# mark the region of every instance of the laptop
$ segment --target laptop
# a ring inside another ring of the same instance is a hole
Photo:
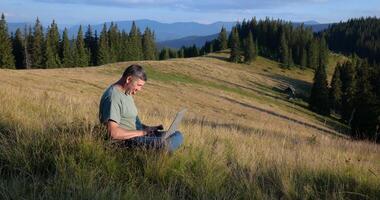
[[[167,131],[163,131],[162,139],[164,140],[168,138],[175,133],[175,132],[181,121],[184,116],[184,115],[187,110],[188,109],[184,109],[180,111],[176,114],[176,116],[173,121],[168,130]]]

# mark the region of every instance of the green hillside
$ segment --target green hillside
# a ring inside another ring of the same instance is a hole
[[[0,69],[0,76],[0,194],[1,199],[180,199],[372,199],[380,197],[380,146],[369,142],[349,140],[344,134],[349,128],[332,118],[323,117],[308,110],[306,101],[309,93],[313,76],[313,70],[289,69],[280,68],[279,63],[260,57],[250,65],[227,63],[228,51],[195,58],[116,63],[98,67],[20,71]],[[125,68],[133,63],[141,64],[147,71],[148,81],[141,92],[134,97],[143,123],[154,125],[162,123],[167,128],[175,113],[181,108],[189,108],[181,128],[185,138],[183,147],[172,155],[159,152],[115,148],[105,140],[105,128],[100,125],[97,118],[100,97],[106,87],[117,80]],[[297,94],[297,99],[289,100],[283,90],[288,86],[295,87]],[[336,62],[345,58],[338,55],[332,55],[328,72],[330,78]]]

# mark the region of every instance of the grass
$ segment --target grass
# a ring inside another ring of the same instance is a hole
[[[185,106],[190,109],[180,129],[186,137],[183,146],[172,155],[146,150],[117,148],[105,140],[105,130],[97,121],[98,101],[104,89],[119,77],[128,62],[92,68],[19,71],[1,70],[0,97],[0,199],[281,199],[377,199],[380,195],[380,149],[378,145],[365,141],[354,141],[336,136],[274,115],[281,115],[335,132],[335,127],[321,122],[317,115],[305,111],[303,107],[296,104],[292,110],[288,109],[290,104],[281,92],[270,89],[283,87],[285,77],[297,83],[310,82],[311,72],[294,69],[282,71],[274,62],[261,58],[251,65],[230,64],[222,60],[224,55],[215,54],[216,58],[209,57],[163,61],[150,61],[138,62],[147,68],[148,81],[143,91],[137,95],[135,100],[139,108],[141,120],[151,125],[163,123],[167,128],[176,110]]]

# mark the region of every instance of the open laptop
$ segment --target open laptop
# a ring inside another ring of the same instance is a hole
[[[164,140],[168,138],[173,134],[174,134],[181,121],[184,116],[184,115],[187,110],[188,109],[184,109],[182,110],[177,113],[175,118],[167,131],[163,131],[162,139]]]

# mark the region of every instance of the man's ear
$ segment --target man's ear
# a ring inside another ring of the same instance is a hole
[[[132,80],[132,76],[128,76],[125,80],[125,84],[127,84],[131,82]]]

